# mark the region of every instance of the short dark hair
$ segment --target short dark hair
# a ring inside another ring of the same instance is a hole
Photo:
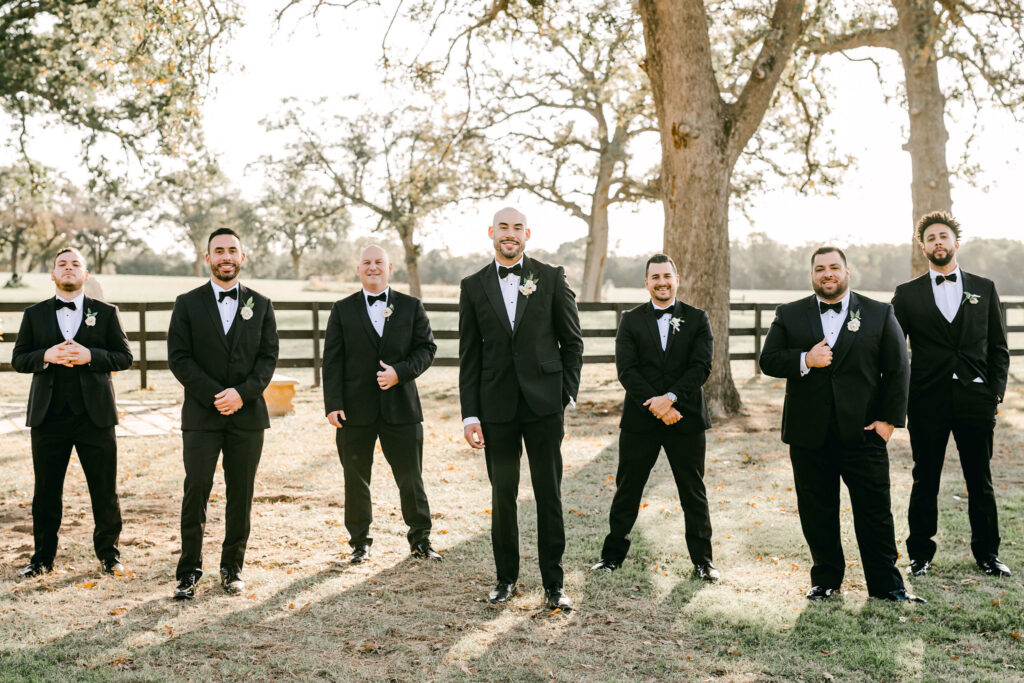
[[[815,259],[819,255],[830,253],[838,253],[843,262],[844,265],[848,265],[847,258],[843,250],[836,246],[826,245],[818,248],[811,254],[811,264],[813,268]]]
[[[669,263],[672,267],[674,273],[679,273],[674,262],[670,257],[662,253],[656,253],[647,260],[645,267],[645,279],[648,273],[650,265],[654,263]]]
[[[927,213],[920,218],[916,227],[916,235],[919,242],[923,245],[924,241],[924,232],[931,226],[937,224],[943,224],[949,227],[955,235],[958,242],[961,236],[960,225],[949,212],[940,210]]]
[[[76,254],[83,263],[84,265],[86,262],[85,258],[82,254],[78,249],[70,246],[64,246],[55,254],[53,262],[55,267],[58,258],[62,255],[66,253],[72,253]]]
[[[213,238],[222,235],[229,235],[233,236],[241,242],[241,237],[237,232],[230,228],[224,227],[215,230],[209,235],[207,247],[209,252],[209,246]]]

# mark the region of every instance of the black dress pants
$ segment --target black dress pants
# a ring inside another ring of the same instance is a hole
[[[423,432],[421,423],[394,425],[379,420],[371,425],[346,425],[336,431],[336,442],[344,472],[345,502],[345,525],[350,537],[349,543],[353,548],[372,544],[372,538],[368,535],[372,520],[370,484],[375,445],[379,438],[384,457],[391,467],[398,487],[403,518],[409,529],[407,537],[411,547],[430,538],[431,522],[430,512],[422,478]]]
[[[538,535],[538,558],[544,589],[560,588],[563,584],[562,556],[566,547],[560,489],[562,476],[562,458],[560,447],[564,433],[562,412],[546,416],[518,418],[508,422],[482,422],[485,445],[485,458],[492,491],[492,545],[499,582],[515,583],[518,579],[520,562],[517,499],[520,477],[520,463],[524,442],[528,460],[537,513]],[[518,410],[520,416],[528,411]]]
[[[610,510],[610,532],[605,539],[601,557],[622,564],[631,543],[630,533],[637,518],[644,489],[662,448],[664,448],[674,477],[684,515],[686,544],[690,558],[695,565],[712,562],[712,529],[705,488],[703,480],[706,444],[704,431],[686,434],[662,425],[651,432],[644,433],[621,431],[619,442],[619,461],[616,476],[616,490]]]
[[[117,543],[122,527],[122,520],[116,488],[117,450],[114,427],[97,427],[85,412],[76,416],[69,409],[59,414],[49,414],[39,426],[31,429],[31,437],[34,478],[34,492],[32,506],[34,545],[33,562],[52,564],[56,555],[58,534],[62,519],[62,491],[72,448],[76,451],[87,481],[95,525],[93,539],[95,553],[100,560],[116,560],[120,557]]]
[[[998,518],[990,465],[993,449],[993,436],[998,402],[984,383],[972,383],[965,385],[951,378],[944,389],[937,389],[913,400],[908,409],[908,425],[914,462],[912,487],[908,515],[910,533],[907,540],[907,552],[913,560],[931,561],[937,551],[934,537],[937,532],[938,498],[942,468],[949,438],[951,432],[956,444],[968,494],[968,513],[971,530],[971,550],[978,563],[997,556],[1000,544]]]
[[[178,579],[193,571],[202,573],[202,549],[207,506],[218,459],[222,452],[226,495],[225,528],[220,564],[221,569],[241,571],[250,530],[250,516],[255,477],[263,446],[264,434],[263,429],[247,430],[229,428],[217,431],[183,430],[183,456],[185,472],[184,491],[181,516],[181,555],[175,572]]]

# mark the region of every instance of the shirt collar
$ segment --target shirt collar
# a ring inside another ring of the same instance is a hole
[[[364,301],[366,301],[368,297],[373,296],[377,296],[380,294],[385,294],[386,298],[385,301],[389,301],[390,297],[390,285],[383,290],[383,291],[378,294],[371,293],[364,288],[362,290]]]
[[[506,267],[510,268],[523,263],[524,258],[525,254],[522,254],[518,260],[514,263],[508,266],[503,266],[505,265],[498,262],[496,257],[494,261],[496,268],[501,267]]]
[[[940,273],[933,268],[929,266],[929,276],[931,281],[934,286],[935,282],[935,277],[939,275],[943,275],[945,277],[956,274],[957,280],[962,282],[961,278],[961,274],[959,264],[954,270],[947,274]]]
[[[70,301],[74,303],[76,307],[76,310],[82,310],[82,306],[84,302],[85,295],[83,290],[79,295],[74,298],[70,300],[66,300],[59,296],[60,295],[55,295],[55,299],[59,299],[63,301]]]
[[[234,286],[230,288],[226,289],[223,288],[218,285],[211,279],[210,282],[211,285],[215,294],[222,292],[230,291],[238,289],[239,283],[236,282]]]
[[[672,302],[664,307],[655,304],[652,298],[651,303],[653,308],[659,311],[664,311],[674,307],[676,302]]]
[[[840,303],[841,307],[841,312],[846,310],[848,306],[851,292],[848,289],[844,296],[840,301],[835,303]],[[823,303],[830,303],[822,300],[819,296],[815,295],[818,302]]]

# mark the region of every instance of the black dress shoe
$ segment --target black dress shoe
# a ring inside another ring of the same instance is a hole
[[[174,594],[174,599],[179,600],[191,599],[194,598],[196,585],[202,573],[193,571],[183,576],[179,581]]]
[[[125,569],[122,563],[116,558],[106,558],[102,560],[101,559],[102,571],[107,574],[114,575],[125,574]]]
[[[350,556],[350,564],[359,564],[368,559],[370,549],[370,545],[361,545],[355,547]]]
[[[880,596],[873,596],[886,601],[895,602],[910,602],[927,603],[927,600],[907,592],[905,588],[901,588]]]
[[[911,559],[910,565],[908,569],[908,574],[912,576],[919,577],[927,575],[931,568],[930,561],[926,560],[917,560]]]
[[[513,596],[517,593],[517,586],[513,583],[503,582],[499,581],[493,590],[489,594],[489,602],[492,604],[505,604]]]
[[[421,559],[427,559],[438,562],[443,560],[443,556],[434,550],[428,541],[424,540],[412,546],[411,553],[414,557]]]
[[[16,578],[21,579],[28,578],[32,578],[52,571],[52,564],[47,564],[39,562],[31,562],[16,574]]]
[[[223,568],[220,569],[221,579],[221,584],[224,590],[229,593],[236,594],[241,593],[245,588],[245,584],[241,577],[239,570]]]
[[[565,593],[561,586],[545,589],[545,604],[546,608],[553,611],[558,610],[565,612],[571,611],[572,605],[570,598]]]
[[[716,582],[721,578],[720,572],[709,562],[696,565],[694,571],[701,580],[711,583]]]
[[[997,557],[994,556],[983,562],[979,562],[978,565],[986,574],[993,576],[1011,576],[1011,572],[1007,565],[1001,562]]]
[[[589,569],[592,571],[610,573],[618,569],[621,565],[621,563],[613,560],[603,558]]]
[[[841,595],[838,587],[828,587],[815,585],[807,592],[806,597],[809,600],[822,600]]]

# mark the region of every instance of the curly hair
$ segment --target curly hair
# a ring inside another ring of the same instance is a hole
[[[949,212],[940,210],[927,213],[919,219],[916,229],[917,240],[923,245],[924,243],[924,232],[931,226],[937,224],[942,224],[947,226],[954,234],[958,242],[961,235],[960,225]]]

